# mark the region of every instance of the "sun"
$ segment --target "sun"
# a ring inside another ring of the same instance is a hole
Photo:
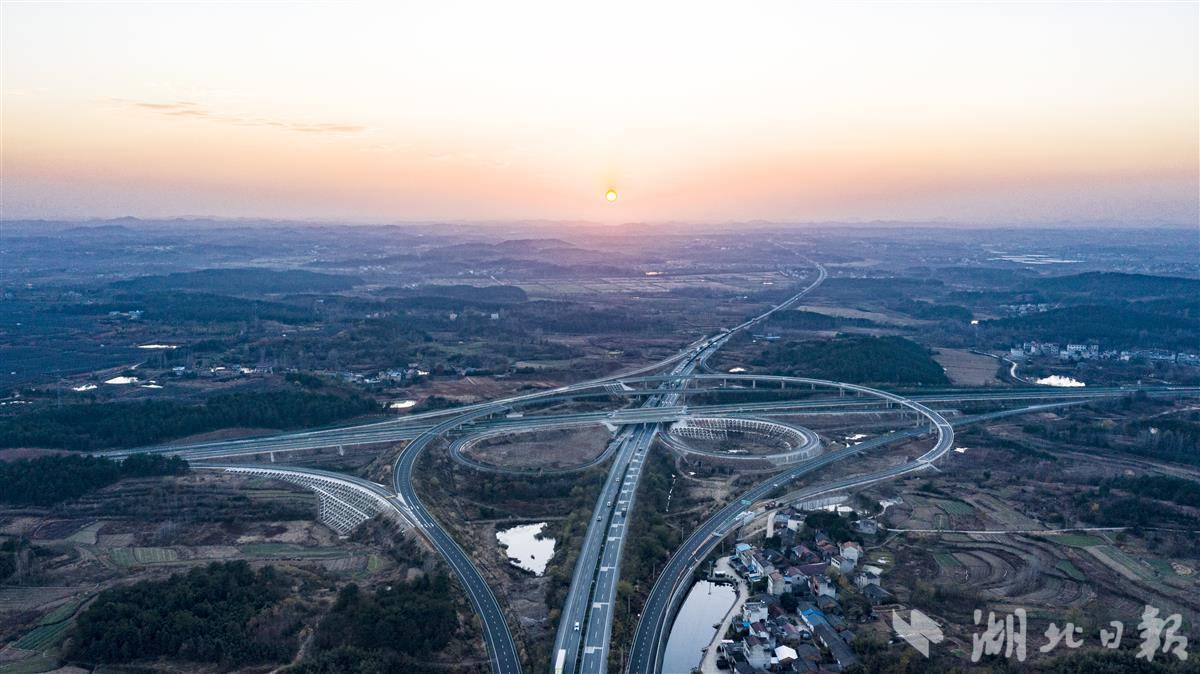
[[[616,193],[615,189],[610,188],[605,194],[605,199],[611,203],[616,201],[618,197],[617,191]]]

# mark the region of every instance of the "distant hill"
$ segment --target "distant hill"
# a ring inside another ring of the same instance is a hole
[[[1194,317],[1184,317],[1141,311],[1135,305],[1086,305],[1070,306],[1039,313],[984,322],[983,328],[996,335],[998,343],[1008,343],[1030,339],[1061,343],[1078,343],[1099,342],[1104,348],[1121,349],[1138,347],[1194,350],[1200,342],[1200,322]]]
[[[522,239],[506,240],[494,245],[494,248],[498,250],[515,251],[520,252],[532,249],[534,250],[574,248],[573,244],[557,238],[548,238],[546,239]]]
[[[209,269],[156,276],[145,276],[111,283],[113,289],[141,292],[168,291],[200,291],[225,294],[264,294],[343,291],[363,283],[362,279],[350,276],[326,274],[302,270],[276,270],[252,268],[233,268],[229,269]]]
[[[1111,272],[1088,272],[1075,275],[1045,278],[1030,282],[1031,289],[1047,294],[1085,295],[1097,299],[1119,299],[1152,298],[1172,296],[1193,297],[1200,295],[1200,280],[1187,278]]]

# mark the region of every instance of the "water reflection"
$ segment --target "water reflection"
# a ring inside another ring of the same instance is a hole
[[[538,576],[542,575],[554,553],[555,539],[548,537],[537,537],[547,524],[545,522],[513,527],[509,529],[497,532],[496,536],[500,544],[504,547],[511,562],[517,566],[532,572]]]
[[[689,592],[671,629],[664,655],[662,672],[687,673],[700,664],[703,654],[701,650],[711,642],[716,632],[714,625],[720,623],[735,602],[736,594],[734,587],[702,581],[695,584]]]

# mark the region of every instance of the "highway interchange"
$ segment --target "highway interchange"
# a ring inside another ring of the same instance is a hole
[[[777,311],[793,305],[825,280],[826,270],[817,264],[817,279],[788,300],[736,326],[690,344],[687,348],[651,365],[598,379],[461,407],[367,424],[262,437],[133,450],[177,454],[194,462],[254,454],[270,454],[410,440],[393,464],[391,489],[353,477],[359,487],[384,496],[398,518],[422,534],[452,568],[480,619],[493,673],[514,674],[522,671],[522,660],[504,611],[488,583],[466,552],[420,500],[412,480],[419,456],[454,430],[472,437],[507,430],[532,430],[602,422],[619,429],[602,455],[573,471],[612,461],[577,560],[566,602],[563,606],[548,671],[596,674],[608,671],[614,600],[620,573],[620,558],[645,460],[661,425],[690,415],[735,416],[833,412],[908,413],[920,417],[920,425],[828,451],[767,478],[715,513],[685,540],[656,580],[640,618],[629,655],[627,671],[648,674],[660,671],[662,653],[674,614],[687,591],[694,570],[720,541],[756,514],[755,504],[769,497],[797,502],[831,492],[852,489],[929,468],[953,446],[954,426],[1129,393],[1131,389],[955,391],[908,396],[846,383],[794,377],[695,373],[732,335],[758,324]],[[790,483],[833,463],[881,446],[930,434],[934,436],[933,446],[920,456],[878,472],[827,482],[780,496]],[[699,391],[728,390],[731,383],[739,390],[759,386],[835,389],[837,397],[700,406],[679,405],[681,398]],[[512,412],[532,405],[599,395],[644,398],[639,407],[613,412],[563,413],[509,418]],[[929,404],[1010,401],[1045,402],[1015,409],[948,418]],[[1155,395],[1196,396],[1200,389],[1159,387],[1147,391]],[[466,437],[451,444],[451,456],[464,465],[480,469],[459,452]],[[321,472],[296,466],[287,470]],[[646,374],[670,368],[665,375]],[[119,458],[132,452],[110,452]]]

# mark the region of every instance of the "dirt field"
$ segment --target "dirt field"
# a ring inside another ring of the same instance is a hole
[[[837,317],[863,319],[886,325],[917,326],[927,322],[901,316],[841,307],[834,307],[811,305],[795,306],[795,309]]]
[[[943,368],[953,384],[963,386],[986,386],[1000,383],[996,376],[999,361],[989,357],[973,353],[964,349],[936,348],[933,357]]]
[[[1131,474],[1132,459],[1118,452],[1078,454],[1061,443],[1034,444],[1053,453],[1055,460],[1028,457],[1020,459],[1004,448],[1041,440],[1022,433],[1018,424],[1000,424],[964,432],[963,441],[971,448],[964,454],[953,454],[939,466],[942,473],[917,476],[867,491],[871,499],[899,498],[878,520],[887,529],[867,545],[869,557],[884,552],[894,555],[898,564],[884,574],[882,586],[894,593],[899,603],[926,612],[944,626],[949,644],[970,650],[973,609],[1006,613],[1022,607],[1030,616],[1029,635],[1040,635],[1051,621],[1075,620],[1087,630],[1121,619],[1129,630],[1147,605],[1188,616],[1200,608],[1200,591],[1193,570],[1199,562],[1189,536],[1162,532],[1112,531],[1074,518],[1070,504],[1093,496],[1097,481],[1116,474]],[[1184,628],[1194,635],[1194,625]]]
[[[484,440],[469,448],[466,453],[469,457],[486,464],[504,467],[539,468],[555,468],[572,466],[587,462],[603,452],[611,436],[610,432],[602,425],[577,428],[548,430],[513,434]]]
[[[745,433],[723,439],[707,439],[683,438],[685,443],[699,450],[720,452],[736,454],[763,455],[776,454],[787,450],[787,445],[782,440],[761,435]]]
[[[39,514],[32,509],[0,510],[0,538],[11,537],[25,541],[19,569],[0,591],[0,671],[43,672],[56,668],[59,649],[80,610],[103,589],[135,581],[157,579],[211,562],[240,559],[295,570],[323,588],[352,581],[368,587],[389,579],[424,572],[426,560],[402,561],[386,547],[400,538],[390,529],[380,538],[386,545],[357,535],[345,540],[315,520],[316,497],[291,485],[261,478],[247,479],[198,472],[179,478],[129,480]]]

